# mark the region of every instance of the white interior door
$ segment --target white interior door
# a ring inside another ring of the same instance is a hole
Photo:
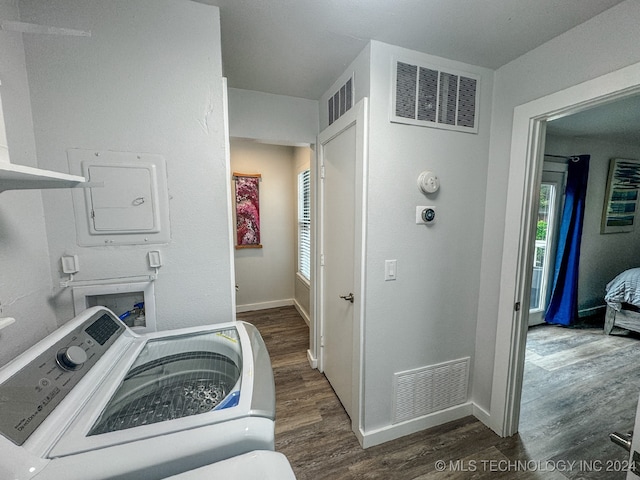
[[[353,430],[358,431],[360,419],[360,377],[361,368],[360,351],[362,312],[362,274],[364,195],[364,178],[366,98],[352,108],[319,135],[318,140],[319,195],[320,211],[318,228],[319,246],[319,262],[318,293],[321,345],[319,369],[323,371],[352,421]]]
[[[324,178],[322,182],[324,190],[324,272],[324,372],[348,414],[352,416],[352,385],[354,302],[354,230],[355,204],[354,200],[355,128],[353,124],[324,146]]]

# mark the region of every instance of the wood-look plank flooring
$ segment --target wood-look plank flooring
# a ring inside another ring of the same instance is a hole
[[[287,455],[298,480],[345,479],[426,480],[439,479],[541,479],[558,480],[575,479],[622,480],[626,474],[619,467],[627,458],[626,452],[609,441],[608,434],[614,430],[625,432],[632,430],[640,386],[640,336],[622,331],[612,336],[604,336],[601,328],[582,328],[568,329],[546,325],[531,328],[528,337],[520,432],[511,438],[501,438],[472,416],[363,450],[351,430],[349,419],[323,374],[310,368],[306,356],[309,340],[307,325],[292,306],[239,314],[237,318],[255,324],[263,336],[270,354],[276,383],[276,450]],[[445,462],[444,472],[437,470],[439,460]]]

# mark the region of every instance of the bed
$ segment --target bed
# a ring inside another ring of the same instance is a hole
[[[621,273],[608,283],[606,287],[605,301],[607,305],[606,309],[604,329],[605,334],[610,334],[614,327],[618,327],[636,332],[640,332],[640,268],[632,268]]]

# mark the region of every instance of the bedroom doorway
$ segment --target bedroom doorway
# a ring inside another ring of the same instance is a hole
[[[532,261],[535,244],[533,229],[541,179],[547,121],[561,118],[602,105],[638,95],[640,91],[640,64],[636,64],[569,88],[557,94],[551,94],[514,108],[510,169],[509,167],[509,189],[507,195],[500,292],[494,365],[494,376],[490,415],[494,421],[494,430],[505,436],[510,436],[518,432],[531,291]]]

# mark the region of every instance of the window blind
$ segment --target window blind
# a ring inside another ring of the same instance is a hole
[[[306,170],[298,173],[298,271],[303,277],[310,281],[310,265],[311,261],[310,242],[311,225],[310,216],[310,170]]]

